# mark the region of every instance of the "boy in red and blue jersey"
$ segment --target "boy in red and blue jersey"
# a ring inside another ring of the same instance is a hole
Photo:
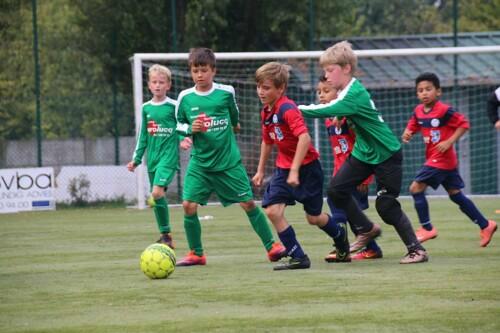
[[[325,119],[325,124],[329,137],[334,159],[334,164],[333,177],[351,154],[356,138],[357,137],[344,116],[339,121],[336,117]],[[337,98],[337,90],[327,82],[326,76],[321,75],[316,90],[319,102],[322,104],[327,103]],[[365,210],[369,208],[368,195],[368,187],[373,181],[373,174],[359,184],[352,194],[361,210]],[[352,260],[378,259],[383,257],[382,251],[373,238],[362,250],[351,256]],[[336,207],[329,197],[327,201],[334,220],[338,223],[344,223],[348,221],[344,210]],[[333,251],[325,257],[325,261],[333,263],[336,259],[336,251]],[[358,234],[350,222],[349,224],[354,234]]]
[[[284,211],[287,205],[295,205],[295,201],[302,202],[307,221],[312,225],[316,225],[333,239],[337,253],[336,262],[347,262],[351,261],[345,225],[336,223],[332,217],[322,212],[323,198],[323,174],[318,153],[311,144],[311,138],[301,113],[294,102],[284,95],[288,83],[290,66],[275,62],[270,62],[260,67],[256,72],[257,93],[263,105],[261,113],[262,127],[262,139],[260,159],[257,171],[252,180],[256,186],[261,186],[264,178],[265,165],[271,154],[274,145],[278,146],[278,151],[274,173],[265,191],[262,203],[267,215],[275,227],[279,236],[291,259],[287,262],[275,267],[274,270],[299,269],[305,269],[310,267],[310,260],[303,250],[296,237],[293,227],[289,225],[284,215]]]
[[[430,186],[435,189],[442,185],[448,193],[451,200],[475,223],[480,227],[480,247],[486,247],[497,229],[497,224],[492,220],[487,220],[481,213],[470,199],[462,193],[461,189],[465,186],[457,168],[458,162],[456,152],[453,145],[470,127],[468,120],[461,114],[448,105],[440,101],[441,90],[439,78],[433,73],[423,73],[416,78],[416,91],[418,99],[422,102],[415,109],[402,136],[403,142],[407,143],[416,132],[421,132],[426,148],[426,161],[424,165],[418,172],[409,188],[414,200],[421,227],[416,233],[420,243],[438,236],[437,229],[432,225],[429,213],[429,208],[425,193],[426,187]]]

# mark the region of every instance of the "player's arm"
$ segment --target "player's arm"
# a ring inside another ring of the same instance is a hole
[[[235,129],[235,132],[239,131],[240,126],[239,121],[239,109],[236,100],[235,94],[234,87],[230,86],[230,97],[228,102],[229,104],[229,113],[232,127]]]
[[[308,151],[309,147],[311,143],[311,136],[306,132],[299,135],[295,153],[287,180],[287,183],[293,187],[300,185],[299,176],[299,171],[303,161]]]
[[[416,132],[420,131],[420,126],[416,117],[415,113],[414,113],[409,120],[405,129],[401,137],[403,143],[408,143]]]
[[[132,160],[127,165],[127,169],[132,172],[134,171],[137,166],[141,164],[143,156],[147,146],[147,116],[143,109],[142,114],[142,118],[136,145]]]
[[[492,124],[498,129],[500,129],[498,109],[500,106],[500,95],[500,86],[499,88],[491,94],[490,95],[487,102],[487,108],[488,116]],[[498,91],[498,96],[497,94]]]
[[[192,125],[190,124],[190,120],[187,116],[185,111],[185,107],[182,102],[182,97],[179,97],[179,99],[175,109],[175,115],[177,123],[176,130],[176,132],[180,135],[184,137],[192,135]]]
[[[255,186],[261,186],[264,178],[265,172],[265,166],[271,154],[273,146],[272,144],[267,143],[263,140],[262,139],[261,147],[260,156],[256,174],[253,176],[252,181]]]
[[[468,130],[468,128],[460,127],[458,127],[450,138],[437,144],[436,147],[437,150],[443,153],[453,146],[454,143],[459,140],[459,138],[465,134]]]
[[[298,107],[304,117],[311,118],[319,118],[338,117],[339,119],[342,117],[352,115],[356,113],[356,106],[348,100],[340,97],[328,103],[324,104],[299,105]]]

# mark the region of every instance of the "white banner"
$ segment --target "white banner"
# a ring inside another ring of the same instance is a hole
[[[43,168],[28,168],[6,169],[0,169],[0,213],[9,213],[21,211],[42,210],[51,210],[55,209],[55,191],[54,187],[55,181],[53,168],[49,167]]]

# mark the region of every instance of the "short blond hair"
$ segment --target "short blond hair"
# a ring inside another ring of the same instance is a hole
[[[349,65],[351,66],[351,74],[354,74],[357,68],[357,57],[352,49],[352,45],[347,41],[343,41],[337,43],[330,47],[321,54],[320,59],[320,66],[323,67],[334,64],[338,65],[342,67]]]
[[[171,71],[165,66],[157,64],[155,64],[151,66],[148,71],[148,76],[149,78],[152,74],[153,73],[157,73],[162,74],[166,77],[167,81],[171,82]]]
[[[257,84],[261,83],[266,80],[271,80],[276,88],[287,87],[290,75],[291,66],[277,62],[270,62],[265,64],[258,68],[255,74],[255,80]]]

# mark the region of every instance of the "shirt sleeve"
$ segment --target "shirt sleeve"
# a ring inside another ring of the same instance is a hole
[[[142,113],[142,118],[137,140],[136,147],[133,157],[133,160],[135,165],[139,165],[141,164],[144,153],[147,146],[147,116],[143,108]]]
[[[176,106],[175,113],[177,123],[176,130],[179,135],[186,136],[190,136],[192,133],[191,129],[191,125],[187,116],[186,115],[184,106],[180,97]]]
[[[229,107],[230,117],[231,123],[233,127],[238,125],[239,121],[239,109],[236,102],[236,98],[234,89],[231,85],[231,92],[229,100]]]
[[[325,118],[337,116],[338,117],[348,116],[352,115],[356,113],[356,105],[347,99],[341,99],[339,98],[328,103],[315,105],[314,104],[308,105],[299,105],[298,107],[304,117],[311,118]]]
[[[269,136],[269,132],[267,127],[263,124],[261,125],[262,131],[262,141],[267,144],[272,144],[274,143]],[[264,117],[263,112],[261,112],[261,120]]]
[[[297,137],[304,133],[308,133],[308,130],[301,113],[299,110],[294,108],[295,109],[290,109],[285,112],[283,116],[285,121],[286,121],[292,133],[295,137]]]
[[[488,116],[490,120],[491,123],[494,124],[499,120],[498,109],[500,105],[500,87],[489,96],[487,103],[487,108]]]
[[[458,112],[457,112],[450,108],[449,110],[454,112],[453,113],[450,119],[447,124],[449,126],[455,128],[462,128],[469,129],[470,125],[468,119],[462,114]]]
[[[406,128],[412,132],[413,133],[419,132],[421,130],[421,126],[418,123],[417,118],[415,112],[414,112],[410,118],[406,126]]]

